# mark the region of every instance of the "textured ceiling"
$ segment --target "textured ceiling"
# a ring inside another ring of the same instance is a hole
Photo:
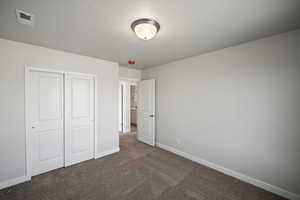
[[[145,68],[163,64],[176,60],[215,50],[275,34],[300,28],[300,0],[228,0],[224,1],[216,0],[95,0],[0,0],[0,38],[4,38],[46,47],[114,61],[126,66],[129,59],[136,60],[135,68]],[[155,18],[161,25],[161,30],[153,40],[145,41],[138,39],[130,29],[131,22],[138,18],[146,18],[144,17]],[[15,9],[20,9],[35,15],[36,19],[34,28],[16,23]]]

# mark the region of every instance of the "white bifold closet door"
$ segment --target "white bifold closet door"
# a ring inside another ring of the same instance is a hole
[[[94,138],[95,124],[94,120],[95,116],[94,100],[95,90],[95,82],[92,76],[67,73],[65,76],[65,166],[67,166],[81,162],[93,158],[94,154]]]
[[[64,166],[64,100],[64,79],[63,74],[52,73],[32,71],[30,74],[30,101],[31,137],[31,160],[32,170],[31,175],[37,175],[53,169],[59,168]]]
[[[30,71],[30,99],[29,97],[30,105],[29,115],[30,119],[30,140],[31,172],[32,176],[65,166],[72,165],[90,159],[94,157],[95,110],[95,79],[93,76],[70,73],[61,73],[34,71]]]

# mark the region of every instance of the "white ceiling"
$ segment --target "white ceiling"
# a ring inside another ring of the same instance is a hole
[[[85,55],[118,62],[126,66],[129,59],[136,60],[135,68],[145,68],[170,62],[176,60],[238,44],[243,42],[257,39],[267,36],[300,28],[300,0],[171,0],[40,0],[0,0],[0,37],[3,38]],[[131,24],[136,18],[155,18],[161,25],[161,30],[153,40],[145,41],[138,39],[130,29]],[[15,9],[20,9],[36,15],[35,27],[30,27],[16,23]]]

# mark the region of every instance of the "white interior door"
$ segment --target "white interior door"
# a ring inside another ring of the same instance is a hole
[[[63,148],[64,142],[64,132],[63,128],[64,124],[63,107],[63,74],[32,71],[30,73],[30,123],[30,136],[31,140],[30,144],[32,165],[31,164],[32,172],[32,176],[64,166],[64,152]]]
[[[94,158],[94,141],[95,121],[94,123],[95,115],[95,108],[94,104],[95,94],[95,82],[94,77],[86,75],[82,75],[67,73],[65,79],[65,89],[66,87],[65,96],[65,162],[65,166],[74,164],[90,159]]]
[[[144,80],[140,82],[139,93],[139,97],[138,116],[138,140],[142,142],[146,143],[150,145],[155,146],[155,81],[156,80],[153,79],[149,80]]]

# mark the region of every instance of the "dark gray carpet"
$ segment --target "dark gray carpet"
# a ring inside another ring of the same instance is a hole
[[[278,200],[285,199],[256,187],[240,181],[236,179],[173,154],[162,150],[158,148],[154,148],[136,141],[134,135],[123,135],[120,140],[121,150],[120,152],[100,159],[87,161],[70,167],[55,170],[32,178],[32,181],[14,186],[0,191],[0,200],[118,200],[206,200]]]

